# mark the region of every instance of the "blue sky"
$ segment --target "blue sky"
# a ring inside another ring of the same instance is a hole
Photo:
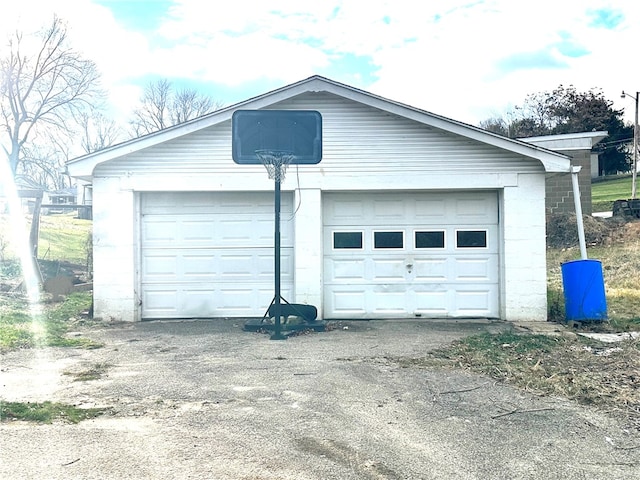
[[[16,27],[28,32],[48,22],[53,11],[67,21],[73,46],[95,61],[101,70],[114,115],[126,117],[136,103],[146,82],[162,77],[199,90],[228,105],[317,74],[472,125],[522,103],[527,94],[551,90],[560,85],[575,85],[581,92],[597,86],[619,108],[625,108],[627,120],[632,121],[632,101],[620,99],[621,90],[640,91],[640,68],[635,47],[640,39],[640,3],[629,0],[583,0],[579,2],[507,0],[307,0],[24,0],[0,6],[0,34]]]

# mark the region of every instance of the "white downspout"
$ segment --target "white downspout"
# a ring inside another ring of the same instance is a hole
[[[578,234],[581,257],[584,261],[588,258],[587,255],[583,221],[579,187],[578,174],[581,170],[582,166],[571,166],[571,176],[573,193],[577,222]]]

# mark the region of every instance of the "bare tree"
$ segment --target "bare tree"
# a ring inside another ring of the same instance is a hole
[[[151,82],[146,86],[142,97],[140,101],[141,105],[134,110],[134,117],[131,122],[135,135],[139,136],[163,129],[170,125],[168,118],[168,105],[171,88],[170,81],[163,79],[155,82]]]
[[[67,183],[66,176],[62,174],[62,170],[61,165],[63,161],[59,151],[55,150],[54,144],[48,145],[43,142],[40,144],[30,144],[23,147],[21,155],[19,175],[22,178],[28,178],[31,184],[35,186],[50,188],[57,190],[67,187]]]
[[[480,121],[479,126],[481,128],[504,136],[508,136],[509,130],[509,125],[507,121],[501,117],[497,116],[495,117],[491,117],[487,119]]]
[[[222,107],[223,104],[193,89],[184,89],[176,91],[171,82],[166,79],[161,79],[150,83],[145,87],[140,106],[134,110],[133,118],[130,122],[135,136],[145,135],[198,117],[212,112]]]
[[[6,50],[0,57],[0,134],[5,136],[1,143],[13,174],[17,173],[25,160],[23,152],[28,143],[39,137],[43,139],[46,135],[65,134],[71,130],[70,122],[77,119],[84,110],[102,99],[99,87],[99,75],[94,62],[85,59],[77,52],[68,46],[66,27],[61,19],[55,15],[50,25],[39,34],[39,46],[32,50],[24,40],[23,33],[17,32],[10,37]]]
[[[213,98],[201,95],[197,91],[190,89],[183,89],[176,92],[172,100],[172,107],[169,113],[171,118],[172,124],[179,124],[206,114],[216,110],[222,107],[222,103],[215,101]]]
[[[90,113],[84,111],[81,115],[81,131],[82,129],[81,139],[82,147],[85,153],[90,153],[107,147],[117,143],[122,136],[122,132],[120,128],[114,120],[108,118],[98,111],[93,111]]]

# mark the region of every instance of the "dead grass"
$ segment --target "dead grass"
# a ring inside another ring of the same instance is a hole
[[[606,344],[579,336],[573,337],[521,334],[513,333],[485,334],[469,337],[442,349],[432,352],[426,357],[395,360],[403,366],[458,368],[488,375],[499,381],[509,383],[537,395],[561,396],[585,405],[590,405],[622,418],[631,426],[640,430],[640,344],[637,340]]]
[[[578,236],[577,223],[575,214],[568,213],[566,214],[555,214],[548,217],[547,222],[547,246],[550,248],[560,249],[578,246]],[[626,220],[620,217],[606,218],[595,217],[588,215],[583,215],[583,221],[586,245],[593,246],[608,244],[617,237],[617,232],[625,225]]]
[[[640,221],[636,220],[625,223],[609,223],[610,232],[596,244],[588,247],[587,251],[588,257],[602,262],[605,287],[610,323],[600,326],[605,329],[612,328],[627,330],[631,329],[640,330],[640,276],[636,273],[640,271]],[[579,259],[580,254],[578,246],[547,248],[547,267],[550,311],[548,316],[552,320],[561,320],[564,312],[558,302],[563,302],[561,264],[567,261]],[[565,236],[565,234],[550,230],[548,234],[557,239]],[[564,229],[573,229],[575,225],[575,217],[567,220],[568,224]],[[549,224],[547,228],[553,228],[553,224]],[[556,225],[562,225],[559,221]]]
[[[68,376],[73,377],[74,381],[88,381],[97,380],[103,378],[107,373],[108,369],[112,367],[112,364],[99,362],[91,365],[82,370],[78,371],[66,371],[62,373]]]

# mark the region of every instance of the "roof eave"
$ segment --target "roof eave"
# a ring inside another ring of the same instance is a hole
[[[564,151],[569,152],[573,151],[590,150],[597,144],[608,136],[608,131],[596,131],[594,132],[584,132],[565,134],[560,134],[541,136],[520,138],[519,140],[555,151]]]

